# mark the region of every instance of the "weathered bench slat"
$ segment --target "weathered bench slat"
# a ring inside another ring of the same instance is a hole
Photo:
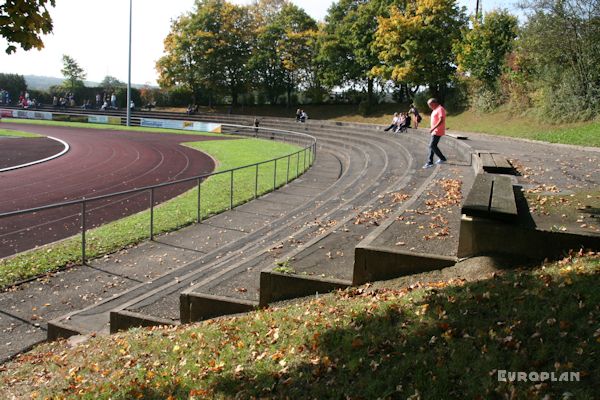
[[[489,153],[483,153],[483,152],[478,154],[481,159],[483,168],[496,168],[496,164],[491,154]]]
[[[490,215],[499,219],[512,220],[517,218],[517,208],[511,179],[506,176],[496,176],[494,182],[493,191],[491,200]]]
[[[499,154],[491,154],[491,156],[497,168],[507,169],[512,170],[513,167],[505,157]]]
[[[494,177],[492,175],[482,174],[478,174],[475,179],[472,187],[462,207],[462,213],[467,215],[474,216],[487,217],[489,213],[490,195]]]

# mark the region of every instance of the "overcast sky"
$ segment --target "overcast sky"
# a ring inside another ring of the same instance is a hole
[[[129,2],[125,0],[57,0],[56,7],[50,9],[54,24],[53,33],[44,37],[45,48],[41,51],[33,50],[26,52],[19,48],[16,53],[9,56],[4,51],[7,45],[5,40],[0,39],[0,72],[27,75],[37,75],[61,77],[62,55],[67,54],[74,58],[87,74],[87,80],[100,82],[107,74],[113,76],[122,81],[127,82],[128,47],[128,28]],[[163,53],[163,40],[169,31],[171,21],[183,13],[193,9],[194,0],[133,0],[132,49],[132,82],[140,84],[146,83],[155,84],[157,76],[154,66],[156,61]],[[294,3],[303,8],[315,19],[323,20],[333,0],[293,0]],[[516,0],[499,1],[495,0],[481,0],[485,11],[500,7],[511,8]],[[468,7],[469,11],[474,10],[476,0],[459,0],[460,4]],[[253,0],[232,0],[238,4],[249,4]]]

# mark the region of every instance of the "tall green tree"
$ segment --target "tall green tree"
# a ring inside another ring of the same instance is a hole
[[[389,78],[397,82],[405,82],[416,86],[427,85],[432,94],[443,99],[447,85],[451,80],[456,68],[452,44],[461,38],[461,30],[466,26],[467,20],[464,8],[460,8],[455,0],[414,0],[408,2],[404,8],[393,7],[389,17],[379,18],[379,26],[375,35],[375,41],[380,63],[372,68],[372,73],[378,76]]]
[[[373,47],[378,26],[378,18],[388,16],[392,5],[399,7],[404,7],[405,0],[342,0],[332,5],[328,12],[324,29],[324,36],[321,41],[319,60],[323,65],[322,77],[324,82],[330,86],[346,86],[356,84],[366,85],[368,102],[372,102],[375,79],[379,76],[372,73],[373,68],[379,65],[378,50]]]
[[[518,32],[518,18],[505,10],[496,10],[486,14],[482,22],[478,19],[472,19],[472,28],[463,30],[463,36],[461,42],[455,42],[454,49],[459,70],[466,72],[490,89],[494,89],[503,69],[507,56],[513,49]]]
[[[48,10],[48,6],[55,7],[55,0],[5,0],[0,3],[0,36],[4,37],[8,42],[6,53],[10,54],[16,51],[15,43],[25,50],[29,50],[33,48],[40,49],[44,47],[41,35],[52,32],[53,26],[52,19]]]
[[[247,7],[236,6],[223,0],[197,0],[194,12],[182,17],[173,24],[171,32],[165,41],[165,55],[157,64],[161,84],[187,84],[195,93],[198,87],[206,88],[210,94],[230,94],[233,105],[237,104],[239,96],[248,85],[249,75],[248,61],[251,49],[251,21]]]
[[[61,70],[61,72],[65,78],[64,86],[69,88],[72,93],[75,89],[75,88],[84,86],[83,80],[86,78],[86,74],[76,61],[71,57],[67,55],[62,55],[63,63],[63,67]]]
[[[0,73],[0,88],[5,90],[9,92],[10,96],[13,101],[18,98],[19,94],[27,90],[27,86],[26,81],[23,75],[17,74],[12,74]]]
[[[191,15],[183,15],[172,23],[171,30],[164,41],[164,45],[165,55],[158,60],[156,65],[156,69],[159,74],[158,82],[161,87],[169,89],[177,87],[182,87],[190,91],[192,95],[192,103],[196,104],[199,93],[203,85],[203,81],[211,78],[202,73],[210,69],[205,65],[198,64],[202,57],[202,43],[198,39],[192,25],[192,19]]]
[[[123,82],[112,76],[108,75],[104,77],[105,78],[101,81],[100,85],[104,90],[108,92],[112,92],[116,90],[118,88],[126,86],[127,85]]]
[[[284,74],[284,79],[287,97],[287,105],[291,106],[291,94],[300,85],[306,83],[305,77],[307,72],[314,57],[314,48],[312,45],[317,28],[317,23],[305,11],[290,3],[286,5],[275,19],[274,23],[282,28],[282,32],[278,42],[278,48],[283,66]]]
[[[529,10],[529,17],[522,30],[522,37],[519,43],[519,52],[523,57],[527,57],[528,63],[534,74],[537,103],[542,105],[550,116],[569,115],[571,119],[577,116],[584,118],[591,118],[600,112],[599,100],[600,94],[600,22],[600,0],[532,0],[523,4]]]
[[[255,39],[250,64],[255,72],[256,80],[267,96],[272,104],[276,103],[278,96],[285,91],[287,95],[287,104],[290,105],[292,92],[305,82],[305,73],[308,69],[314,56],[314,48],[312,44],[313,36],[317,31],[317,23],[303,10],[287,1],[271,0],[263,1],[257,4],[254,9],[255,21]]]

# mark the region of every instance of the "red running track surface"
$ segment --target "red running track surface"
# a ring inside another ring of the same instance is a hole
[[[185,142],[230,139],[226,137],[211,137],[195,135],[165,134],[18,124],[2,123],[3,128],[22,130],[55,137],[66,141],[71,147],[69,152],[54,160],[16,170],[0,173],[0,213],[31,208],[88,197],[93,197],[195,176],[213,171],[215,164],[210,156],[180,144]],[[0,219],[0,258],[74,235],[80,231],[80,206],[75,205],[36,213]],[[114,199],[91,202],[87,205],[86,222],[87,227],[97,226],[149,208],[149,192],[139,194],[123,196]],[[195,185],[191,183],[179,184],[156,190],[155,204],[177,196]]]

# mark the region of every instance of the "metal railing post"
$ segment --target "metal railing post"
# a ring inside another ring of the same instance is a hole
[[[254,199],[258,198],[257,197],[258,187],[259,166],[259,164],[256,164],[255,177],[255,182],[254,195]]]
[[[150,240],[153,240],[154,234],[153,223],[154,225],[154,188],[151,188],[150,191]]]
[[[275,190],[276,186],[276,182],[277,166],[277,159],[275,159],[274,164],[274,168],[273,185],[273,190]]]
[[[307,149],[306,147],[303,151],[303,172],[306,171],[306,155]]]
[[[200,223],[201,221],[202,216],[201,215],[201,180],[199,177],[197,180],[197,222]]]
[[[233,205],[234,187],[234,170],[231,170],[230,179],[230,205],[229,210],[233,209]]]
[[[299,157],[300,152],[297,152],[296,155],[297,159],[296,172],[296,178],[300,177],[299,176],[299,161],[300,155]]]
[[[82,238],[81,243],[82,265],[86,265],[86,203],[85,198],[84,198],[81,204],[81,234]]]
[[[290,155],[288,155],[287,160],[287,164],[286,181],[286,186],[289,182],[289,178],[290,164]]]

